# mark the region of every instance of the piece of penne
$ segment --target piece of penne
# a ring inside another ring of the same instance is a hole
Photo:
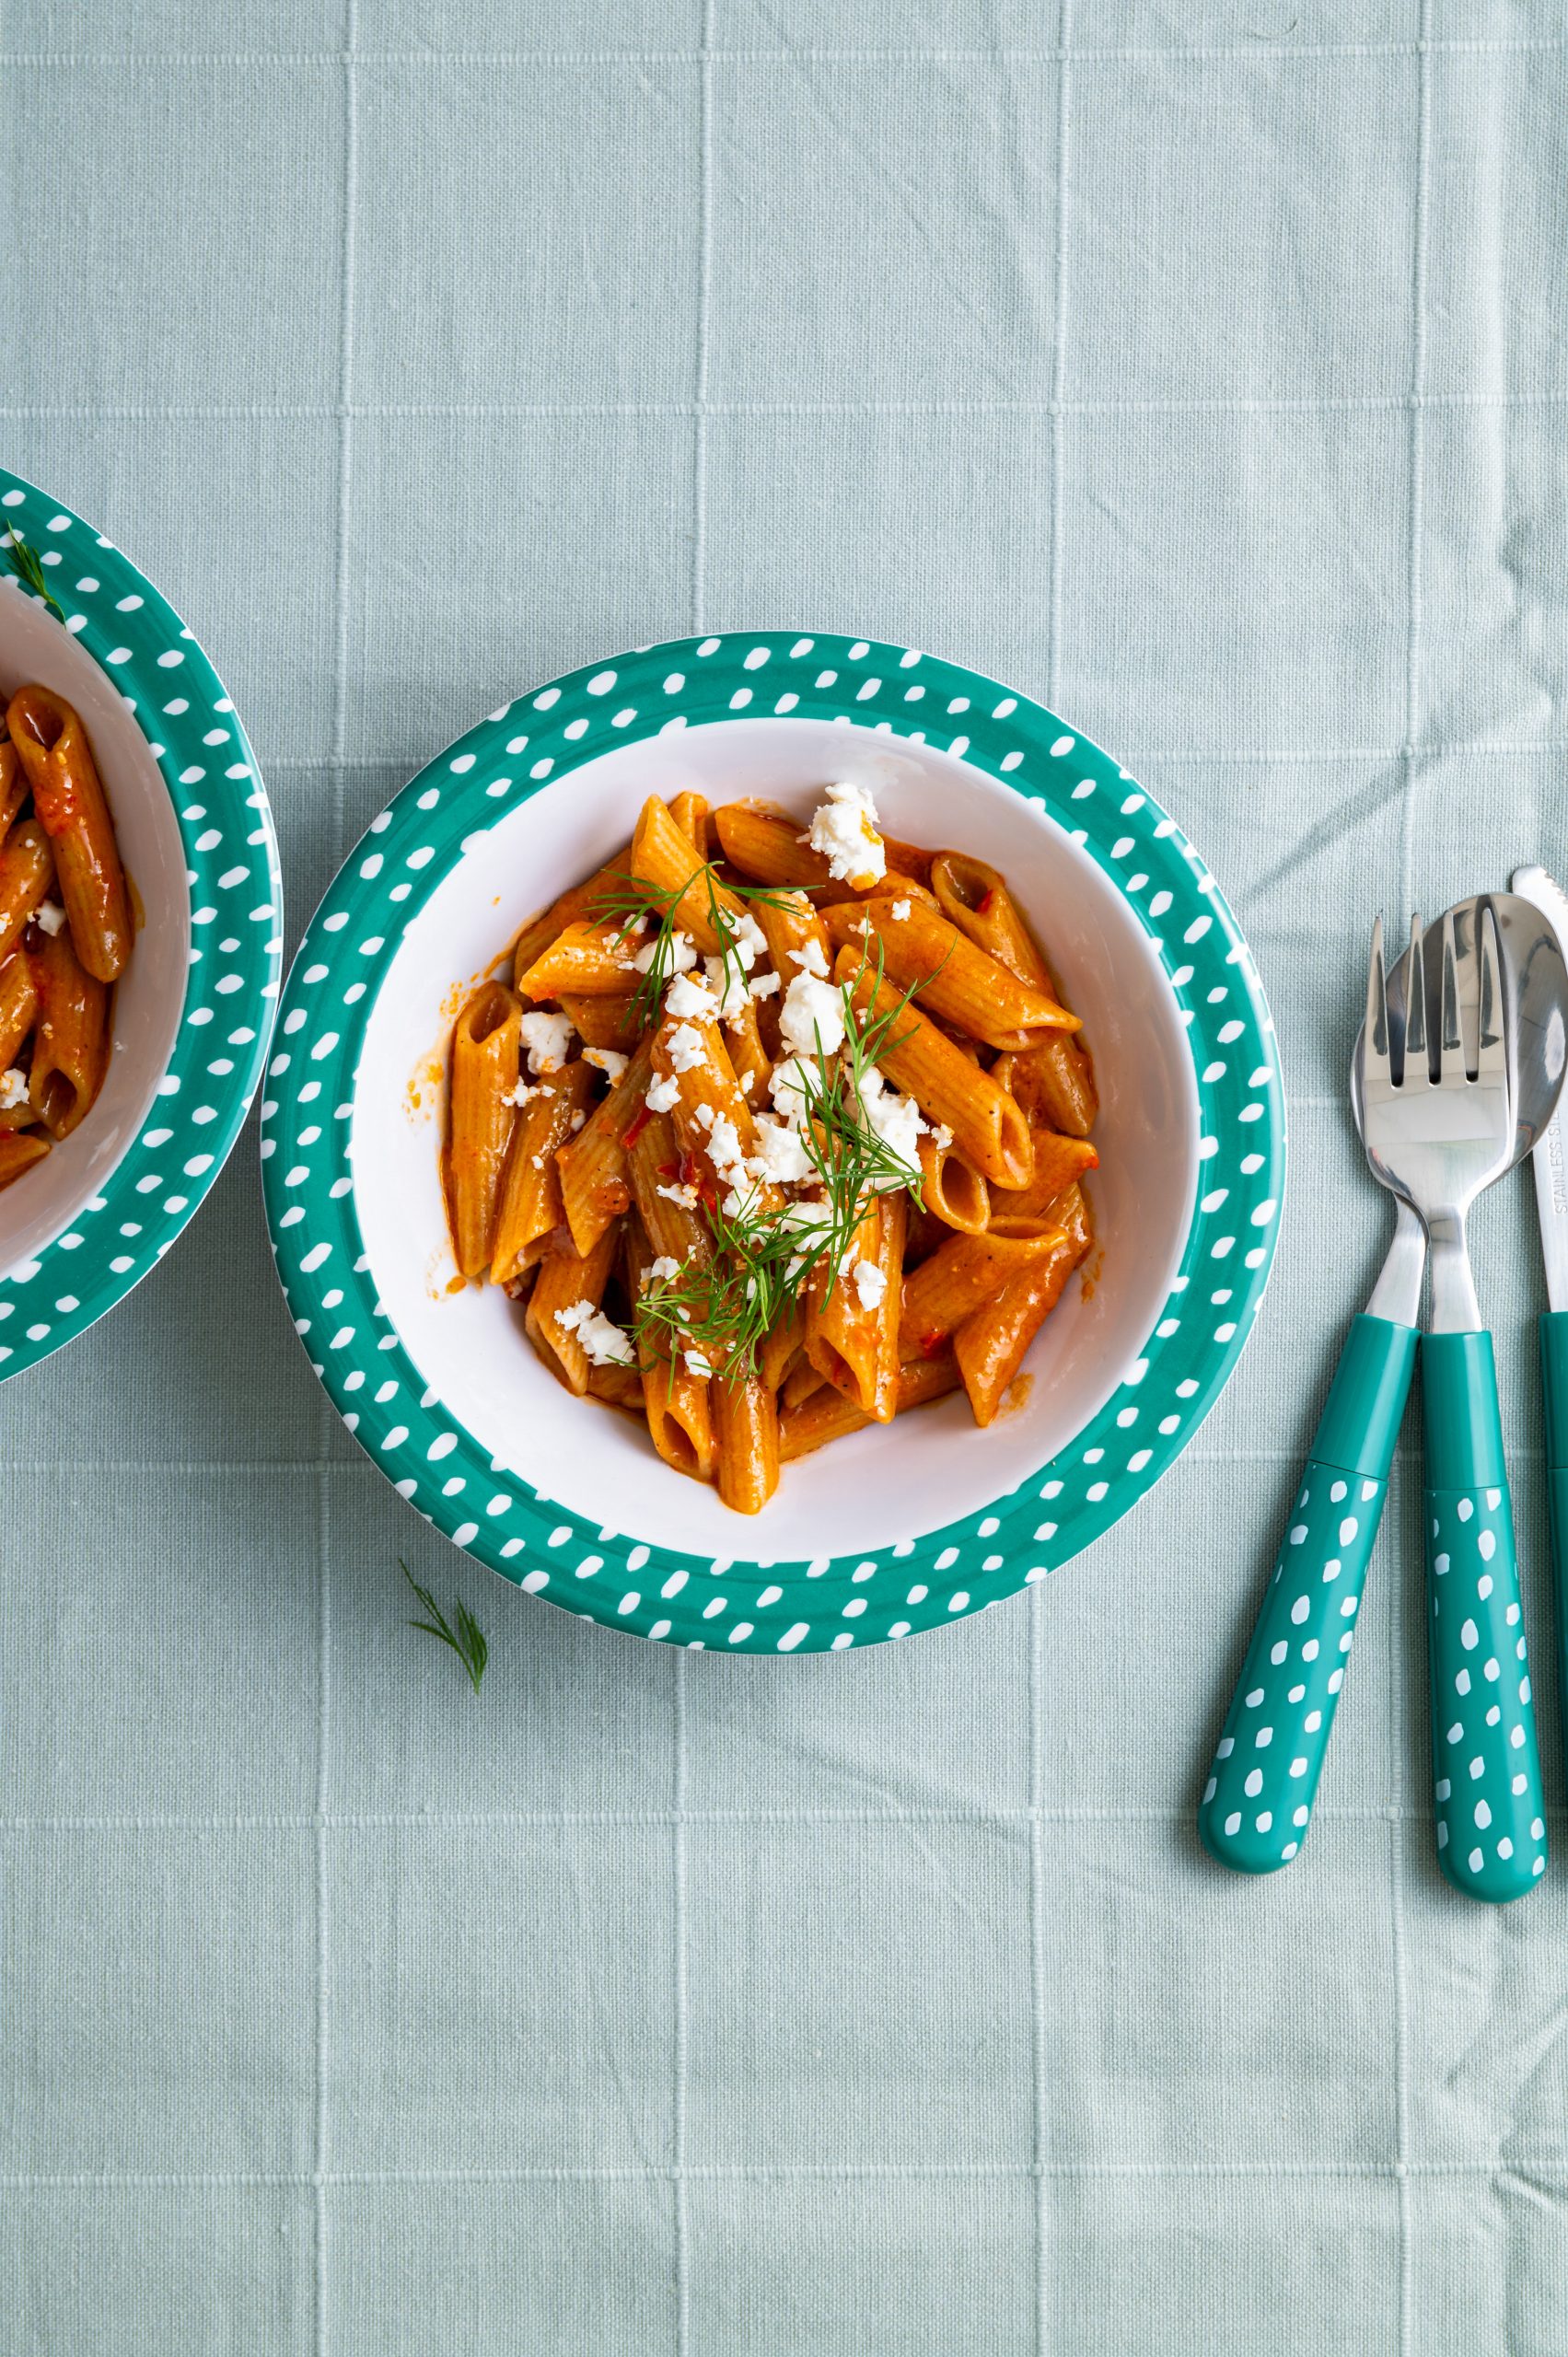
[[[14,951],[0,966],[0,1071],[12,1067],[22,1043],[34,1026],[38,1015],[39,998],[31,963],[25,951]]]
[[[586,1045],[632,1055],[643,1035],[644,1022],[631,989],[622,993],[579,997],[570,993],[559,993],[558,1005]]]
[[[992,1198],[992,1217],[995,1222],[1028,1219],[1048,1213],[1063,1192],[1099,1165],[1098,1152],[1089,1141],[1035,1125],[1031,1130],[1034,1167],[1028,1186],[1019,1190],[996,1190]]]
[[[766,1386],[777,1394],[785,1383],[803,1347],[806,1323],[806,1307],[803,1300],[797,1295],[764,1339],[758,1353],[758,1371]]]
[[[733,1130],[742,1162],[756,1152],[756,1132],[751,1111],[741,1091],[717,1024],[712,1018],[668,1018],[653,1036],[652,1053],[655,1075],[679,1092],[672,1110],[676,1138],[682,1155],[699,1161],[703,1174],[700,1190],[719,1201],[730,1188],[726,1159],[714,1152],[714,1140]],[[676,1046],[685,1047],[693,1034],[701,1044],[701,1062],[675,1061]],[[752,1198],[756,1208],[772,1208],[778,1201],[777,1190],[761,1184]],[[756,1182],[746,1181],[743,1191],[749,1195]]]
[[[861,1017],[888,1018],[875,1047],[875,1062],[899,1089],[912,1097],[930,1121],[951,1130],[959,1151],[994,1185],[1017,1187],[1027,1186],[1033,1167],[1029,1128],[1015,1101],[912,1004],[900,1004],[900,995],[848,947],[839,953],[834,977],[849,993]]]
[[[504,1285],[540,1255],[549,1236],[566,1222],[555,1154],[571,1133],[572,1117],[587,1108],[594,1082],[593,1069],[578,1062],[541,1079],[515,1120],[499,1192],[490,1268],[491,1282]]]
[[[43,936],[29,954],[39,1003],[28,1094],[39,1118],[56,1141],[68,1135],[87,1114],[102,1083],[108,1051],[107,1021],[109,996],[107,985],[87,971],[77,957],[69,927]]]
[[[568,1389],[580,1397],[587,1392],[591,1361],[575,1326],[563,1326],[561,1317],[585,1304],[593,1311],[599,1307],[620,1241],[614,1226],[608,1228],[589,1254],[582,1257],[572,1251],[552,1251],[538,1263],[539,1271],[526,1310],[526,1329],[540,1356]]]
[[[746,905],[722,883],[713,869],[697,858],[693,845],[661,801],[651,797],[644,807],[633,839],[633,862],[639,883],[656,896],[659,907],[672,909],[675,923],[705,955],[719,955],[726,946],[714,919],[720,912],[733,928],[738,927]]]
[[[587,1394],[632,1416],[640,1425],[645,1420],[644,1383],[639,1369],[633,1366],[590,1364],[587,1383]]]
[[[757,882],[810,891],[825,904],[856,900],[889,888],[886,877],[863,889],[831,878],[828,856],[812,849],[805,839],[807,829],[789,814],[762,804],[738,801],[714,811],[711,823],[726,857],[734,866]],[[889,871],[929,887],[932,853],[886,835],[882,837]]]
[[[522,928],[513,946],[513,980],[527,971],[544,949],[572,924],[579,920],[604,921],[625,904],[631,886],[631,847],[629,843],[583,882],[571,888]]]
[[[717,1464],[710,1399],[711,1379],[694,1374],[667,1350],[660,1350],[656,1334],[644,1330],[637,1342],[646,1422],[656,1452],[674,1469],[704,1483],[712,1480]],[[639,1215],[633,1213],[628,1220],[628,1276],[633,1299],[639,1298],[648,1281],[649,1250]]]
[[[634,935],[622,936],[621,925],[576,920],[544,948],[528,970],[517,973],[517,993],[534,1002],[559,999],[564,993],[585,997],[599,995],[620,997],[636,986],[637,975],[633,962],[637,944]]]
[[[824,922],[834,947],[850,946],[875,965],[879,956],[883,973],[901,989],[916,988],[923,1009],[957,1026],[974,1039],[1003,1050],[1028,1046],[1041,1031],[1077,1029],[1078,1019],[1046,995],[1030,988],[957,930],[931,902],[878,896],[855,907],[841,904],[824,911]]]
[[[1024,1237],[956,1236],[922,1263],[903,1282],[900,1347],[905,1359],[934,1354],[977,1307],[999,1297],[1014,1279],[1051,1257],[1063,1230],[1058,1227],[1035,1230]]]
[[[0,1190],[8,1186],[50,1152],[51,1142],[48,1136],[36,1130],[0,1132]]]
[[[15,745],[6,735],[0,733],[0,843],[18,816],[29,791],[28,782],[19,761]],[[0,732],[5,730],[4,717],[0,715]]]
[[[935,1134],[928,1131],[918,1143],[923,1203],[947,1227],[972,1234],[982,1233],[990,1223],[991,1193],[985,1176],[952,1144],[940,1145]]]
[[[715,1480],[720,1498],[733,1510],[749,1515],[759,1512],[777,1489],[780,1465],[779,1426],[774,1396],[758,1376],[732,1380],[721,1374],[710,1387],[717,1458]]]
[[[769,1102],[769,1086],[772,1065],[761,1034],[758,1003],[749,999],[744,1012],[738,1019],[722,1021],[722,1033],[728,1058],[746,1105],[753,1109],[766,1108]]]
[[[709,806],[705,797],[694,791],[685,790],[673,796],[668,805],[669,814],[675,824],[692,845],[699,860],[706,862],[709,857]]]
[[[61,894],[78,958],[87,973],[101,982],[112,981],[123,969],[133,942],[130,903],[110,813],[84,728],[73,707],[46,688],[34,684],[17,690],[6,710],[6,724],[32,794],[35,815],[50,839]]]
[[[873,1197],[865,1207],[842,1265],[829,1283],[826,1271],[819,1269],[807,1305],[805,1347],[807,1362],[874,1421],[890,1422],[897,1406],[900,1312],[906,1201],[901,1193]],[[859,1273],[864,1264],[875,1272],[863,1292]]]
[[[0,958],[7,957],[18,942],[28,922],[47,896],[56,873],[48,837],[37,819],[29,819],[11,828],[0,848]]]
[[[1065,1004],[1056,976],[1019,911],[1000,871],[967,854],[950,851],[940,853],[933,863],[932,883],[938,903],[951,923],[1022,980]],[[1020,1072],[1015,1092],[1032,1121],[1038,1118],[1070,1134],[1087,1137],[1098,1109],[1092,1060],[1081,1039],[1055,1032],[1025,1052],[1038,1070],[1027,1091]]]
[[[627,1155],[631,1189],[653,1257],[673,1259],[682,1271],[693,1263],[704,1269],[713,1259],[708,1231],[697,1209],[697,1188],[680,1178],[680,1154],[669,1114],[650,1114],[635,1132]]]
[[[995,1420],[1027,1351],[1050,1312],[1055,1307],[1071,1275],[1091,1248],[1092,1233],[1084,1199],[1075,1185],[1060,1201],[1062,1233],[1049,1250],[1011,1279],[998,1297],[975,1309],[954,1332],[953,1350],[976,1422],[983,1427]]]
[[[502,1178],[516,1114],[514,1097],[519,1079],[520,1008],[516,994],[503,984],[489,981],[474,993],[459,1014],[453,1035],[447,1172],[455,1253],[459,1271],[468,1278],[490,1266]]]
[[[644,1098],[653,1076],[650,1039],[645,1039],[634,1053],[621,1081],[591,1113],[584,1128],[563,1144],[556,1158],[566,1219],[577,1251],[586,1255],[631,1202],[626,1144],[648,1117]]]
[[[829,1443],[871,1426],[873,1420],[833,1387],[823,1384],[797,1408],[785,1407],[780,1420],[780,1463],[794,1462]],[[953,1394],[961,1387],[961,1378],[951,1349],[904,1365],[899,1375],[896,1412],[900,1415]]]
[[[994,1078],[1014,1094],[1032,1125],[1046,1125],[1060,1132],[1082,1138],[1089,1135],[1099,1110],[1092,1058],[1078,1038],[1055,1032],[1042,1036],[1038,1045],[999,1057],[992,1071]]]

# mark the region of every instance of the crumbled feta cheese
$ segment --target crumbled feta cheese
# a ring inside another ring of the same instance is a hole
[[[520,1109],[525,1108],[544,1091],[539,1086],[531,1086],[520,1077],[512,1090],[505,1094],[501,1101]]]
[[[651,1113],[661,1114],[672,1111],[679,1100],[680,1092],[678,1081],[673,1076],[655,1077],[645,1093],[644,1102]]]
[[[753,999],[760,1000],[774,995],[781,989],[781,979],[776,971],[770,970],[761,974],[753,976],[749,983],[749,994]]]
[[[875,1262],[862,1259],[854,1266],[854,1278],[861,1309],[868,1314],[874,1312],[881,1306],[887,1289],[887,1279],[884,1271]]]
[[[813,1167],[798,1128],[760,1114],[755,1122],[756,1153],[749,1159],[747,1168],[753,1178],[781,1185],[801,1182],[813,1175]]]
[[[918,1142],[928,1127],[914,1100],[888,1086],[881,1072],[874,1067],[862,1075],[860,1086],[861,1102],[868,1125],[895,1159],[913,1176],[919,1171]],[[883,1178],[880,1190],[885,1191],[903,1182],[889,1175]]]
[[[719,1010],[717,998],[703,981],[691,973],[681,971],[671,982],[666,995],[663,1011],[667,1016],[676,1019],[692,1018],[705,1020],[715,1018]],[[709,969],[718,961],[707,960]]]
[[[739,1136],[735,1124],[727,1116],[720,1115],[710,1123],[709,1151],[715,1167],[729,1184],[735,1183],[728,1174],[739,1168],[744,1178]]]
[[[898,922],[908,922],[912,915],[912,902],[907,899],[900,899],[891,903],[890,911],[891,917]]]
[[[825,953],[819,941],[811,936],[801,948],[786,952],[790,962],[802,973],[812,974],[824,979],[829,975],[830,966]]]
[[[575,1332],[591,1364],[598,1365],[635,1364],[635,1355],[629,1337],[586,1297],[558,1313],[557,1323],[564,1332]]]
[[[647,1274],[654,1279],[666,1282],[673,1281],[680,1275],[681,1265],[673,1256],[666,1254],[656,1257],[649,1265]]]
[[[528,1070],[535,1074],[555,1073],[563,1067],[574,1028],[565,1014],[538,1010],[524,1014],[520,1020],[520,1035],[527,1048]]]
[[[18,1068],[12,1067],[0,1074],[0,1109],[9,1109],[23,1102],[27,1098],[29,1091],[29,1076]]]
[[[869,795],[858,784],[839,782],[827,786],[826,798],[814,814],[806,839],[810,847],[828,858],[830,877],[864,889],[886,874],[886,850],[877,828],[877,813]]]
[[[698,1188],[693,1184],[671,1186],[660,1183],[656,1186],[655,1190],[657,1195],[686,1209],[695,1209],[699,1200]]]
[[[844,1039],[844,1007],[841,990],[807,971],[796,975],[785,994],[780,1015],[780,1034],[785,1047],[801,1055],[836,1054]]]
[[[663,971],[668,975],[676,975],[691,970],[698,960],[694,944],[683,931],[675,930],[671,933]],[[636,953],[631,962],[633,970],[645,974],[651,970],[659,946],[659,935]]]
[[[797,1126],[806,1119],[810,1104],[820,1086],[819,1077],[796,1056],[781,1060],[771,1074],[770,1090],[777,1112],[790,1124]]]
[[[612,1086],[616,1086],[623,1076],[630,1059],[625,1053],[589,1045],[585,1047],[582,1052],[582,1062],[605,1074]]]
[[[665,1045],[669,1063],[674,1073],[680,1074],[700,1068],[705,1061],[705,1050],[702,1035],[689,1024],[679,1023],[666,1035]]]
[[[586,1125],[587,1114],[582,1109],[577,1109],[572,1114],[569,1124],[570,1134],[575,1134]]]
[[[710,957],[704,959],[704,970],[714,1012],[720,1019],[731,1023],[739,1021],[746,1014],[750,1004],[750,995],[745,973],[737,964],[717,957]]]
[[[46,935],[52,937],[58,935],[67,921],[63,905],[47,899],[33,911],[33,920]]]
[[[683,1363],[688,1372],[699,1379],[708,1379],[713,1376],[714,1369],[705,1354],[699,1350],[692,1349],[683,1353]]]
[[[946,1124],[938,1124],[933,1133],[935,1144],[938,1152],[947,1152],[954,1144],[954,1133],[951,1128]]]
[[[743,911],[734,918],[723,911],[720,931],[727,945],[732,958],[748,972],[754,966],[759,957],[765,955],[767,946],[765,935],[749,911]]]

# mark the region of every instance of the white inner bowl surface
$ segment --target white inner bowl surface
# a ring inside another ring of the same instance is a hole
[[[1195,1075],[1176,1000],[1147,935],[1110,879],[1038,805],[949,754],[838,722],[762,719],[706,725],[617,747],[540,791],[475,839],[409,926],[376,998],[355,1080],[351,1140],[355,1206],[381,1304],[431,1389],[503,1468],[598,1527],[721,1561],[778,1562],[874,1551],[976,1512],[1021,1483],[1072,1440],[1128,1375],[1162,1309],[1179,1262],[1194,1202],[1199,1130]],[[1001,868],[1056,967],[1094,1054],[1103,1109],[1094,1134],[1102,1163],[1089,1183],[1098,1237],[1086,1296],[1075,1279],[1027,1355],[1025,1397],[987,1431],[976,1427],[962,1396],[839,1442],[784,1469],[777,1494],[759,1517],[738,1516],[711,1490],[672,1472],[629,1418],[566,1393],[540,1365],[524,1334],[522,1312],[496,1287],[457,1289],[437,1167],[445,1106],[431,1078],[462,993],[502,957],[523,922],[627,841],[644,798],[695,788],[715,805],[750,796],[776,801],[807,819],[828,781],[848,779],[870,789],[888,832],[915,842],[962,849]]]
[[[111,679],[41,606],[16,591],[0,589],[0,700],[6,701],[23,683],[39,682],[71,702],[82,718],[112,816],[122,858],[142,916],[130,958],[113,993],[112,1054],[100,1095],[75,1132],[0,1194],[0,1273],[28,1261],[69,1226],[108,1178],[140,1131],[173,1049],[185,1000],[192,909],[183,848],[170,795],[141,729]]]

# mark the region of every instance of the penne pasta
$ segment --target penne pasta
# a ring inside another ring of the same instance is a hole
[[[77,958],[87,974],[101,982],[112,981],[122,970],[131,949],[132,929],[129,900],[109,809],[84,728],[74,708],[46,688],[30,684],[16,691],[6,712],[6,725],[29,787],[36,817],[49,838],[62,896]]]
[[[645,1039],[632,1059],[621,1081],[592,1112],[583,1129],[561,1146],[557,1157],[566,1220],[576,1249],[585,1256],[632,1200],[628,1178],[627,1141],[646,1116],[645,1096],[652,1077],[651,1043]]]
[[[38,1000],[38,1017],[27,1094],[40,1120],[56,1141],[69,1135],[86,1115],[100,1086],[107,1050],[108,992],[103,982],[86,970],[76,955],[71,932],[65,928],[41,937],[36,949],[29,952]]]
[[[11,826],[19,815],[29,792],[28,781],[21,768],[15,745],[4,733],[5,720],[0,715],[0,843],[4,840]]]
[[[29,819],[12,828],[0,849],[0,958],[7,957],[20,940],[27,923],[45,900],[54,878],[54,866],[48,839],[38,820]]]
[[[1014,1100],[912,1004],[900,1004],[900,994],[847,948],[840,951],[834,975],[862,1015],[886,1020],[887,1028],[875,1054],[876,1064],[938,1126],[950,1129],[961,1152],[996,1186],[1027,1186],[1032,1168],[1032,1149],[1028,1123]]]
[[[51,1142],[49,1137],[36,1130],[0,1132],[0,1190],[6,1188],[49,1153]]]
[[[878,896],[854,908],[841,904],[825,911],[824,922],[834,948],[854,947],[880,966],[886,976],[901,987],[916,987],[923,1010],[952,1023],[971,1037],[1002,1050],[1028,1046],[1039,1032],[1077,1029],[1078,1020],[1044,993],[1025,983],[958,931],[931,902]]]
[[[759,1513],[777,1488],[780,1469],[780,1439],[775,1399],[759,1376],[732,1379],[720,1375],[710,1387],[717,1455],[716,1482],[720,1498],[734,1511],[748,1514]]]
[[[645,803],[629,847],[521,929],[513,946],[514,990],[491,981],[469,994],[453,1031],[446,1184],[458,1264],[526,1304],[523,1323],[534,1350],[567,1391],[642,1421],[657,1458],[740,1514],[762,1511],[786,1461],[961,1389],[978,1424],[995,1420],[1033,1337],[1090,1247],[1083,1178],[1094,1167],[1092,1066],[1004,878],[960,852],[928,853],[884,833],[864,786],[830,787],[810,826],[758,802],[712,808],[695,789]],[[0,1039],[29,1039],[30,932],[16,975],[0,963]],[[39,847],[14,839],[29,822],[20,803],[8,843],[26,897]]]
[[[39,997],[31,963],[25,951],[14,951],[0,967],[0,1072],[13,1066],[23,1043],[35,1025],[39,1008]]]
[[[1050,1311],[1055,1306],[1073,1271],[1088,1252],[1093,1238],[1083,1197],[1074,1185],[1061,1202],[1062,1226],[1047,1250],[1011,1278],[998,1297],[974,1309],[954,1332],[953,1352],[977,1424],[991,1424],[1000,1411],[1026,1352]]]
[[[861,889],[832,878],[828,857],[810,847],[797,820],[784,812],[758,803],[738,802],[714,811],[711,822],[726,858],[744,874],[762,883],[811,891],[835,901],[864,897]],[[929,888],[932,853],[885,834],[882,839],[888,868]],[[864,889],[877,893],[888,888],[882,878]]]
[[[587,1393],[592,1363],[580,1329],[581,1313],[598,1311],[619,1242],[615,1229],[609,1228],[587,1257],[569,1249],[552,1252],[541,1260],[526,1313],[526,1329],[540,1356],[567,1388],[581,1397]],[[628,1364],[633,1355],[628,1343]]]
[[[621,997],[636,983],[633,961],[634,942],[622,939],[619,925],[576,920],[546,946],[527,970],[517,971],[516,989],[518,995],[535,1003],[560,999],[564,993],[585,997],[598,995]]]
[[[831,1441],[870,1427],[874,1420],[842,1393],[824,1383],[799,1407],[784,1409],[780,1420],[780,1463],[795,1462]],[[901,1366],[898,1380],[896,1412],[900,1415],[950,1395],[961,1387],[961,1380],[953,1353],[947,1349],[935,1356]]]
[[[577,1062],[556,1074],[545,1076],[515,1120],[497,1203],[490,1270],[492,1283],[505,1285],[540,1255],[551,1234],[565,1224],[565,1213],[556,1155],[572,1132],[573,1119],[586,1109],[593,1076],[590,1068]]]
[[[515,1120],[514,1094],[519,1080],[520,1011],[516,994],[500,983],[487,982],[472,995],[458,1018],[452,1047],[447,1172],[454,1243],[459,1269],[465,1277],[476,1275],[490,1263],[504,1166]]]
[[[984,1175],[952,1144],[942,1145],[937,1135],[929,1132],[918,1143],[924,1203],[947,1227],[974,1234],[983,1233],[991,1219],[991,1191]]]
[[[602,914],[607,900],[625,888],[630,877],[631,845],[627,844],[584,881],[558,897],[546,910],[529,920],[518,934],[513,946],[513,981],[528,970],[544,949],[573,923]]]

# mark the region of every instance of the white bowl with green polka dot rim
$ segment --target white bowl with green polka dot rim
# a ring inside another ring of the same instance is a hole
[[[64,625],[0,563],[0,702],[25,681],[41,680],[76,706],[87,731],[141,917],[132,956],[114,993],[112,1052],[104,1086],[90,1113],[69,1138],[0,1194],[0,1382],[36,1364],[113,1307],[175,1243],[228,1155],[256,1090],[275,1013],[281,966],[281,884],[270,812],[253,755],[220,680],[194,639],[151,584],[98,531],[44,492],[0,468],[0,528],[12,528],[39,552]]]
[[[1283,1183],[1283,1104],[1273,1029],[1249,951],[1214,881],[1172,819],[1113,761],[1039,705],[977,674],[910,649],[816,633],[749,633],[649,646],[564,677],[488,716],[419,774],[371,825],[312,920],[287,983],[261,1110],[266,1202],[280,1277],[310,1360],[349,1427],[410,1503],[463,1549],[530,1593],[607,1626],[687,1646],[769,1654],[850,1648],[940,1626],[1010,1596],[1082,1550],[1148,1490],[1189,1440],[1235,1366],[1269,1273]],[[564,1393],[534,1359],[516,1308],[496,1289],[455,1286],[439,1186],[440,1053],[459,993],[503,955],[521,921],[626,842],[645,796],[694,786],[714,803],[762,795],[807,815],[829,780],[866,784],[891,834],[966,848],[1003,868],[1047,944],[1095,1051],[1102,1100],[1094,1198],[1099,1252],[1092,1283],[1072,1288],[1027,1357],[1021,1405],[981,1433],[959,1397],[786,1466],[778,1495],[759,1517],[740,1517],[661,1464],[633,1421]]]

